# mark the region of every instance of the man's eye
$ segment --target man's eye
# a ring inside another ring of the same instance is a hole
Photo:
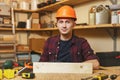
[[[71,23],[68,21],[66,21],[66,23]]]
[[[59,21],[59,23],[63,23],[63,21]]]

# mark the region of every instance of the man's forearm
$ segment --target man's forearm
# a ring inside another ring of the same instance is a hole
[[[99,69],[100,65],[97,59],[92,59],[94,60],[88,60],[84,62],[87,63],[93,63],[93,69]]]

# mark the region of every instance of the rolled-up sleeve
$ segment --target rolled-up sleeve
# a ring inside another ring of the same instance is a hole
[[[82,50],[82,53],[84,57],[84,61],[85,60],[98,59],[98,58],[91,47],[90,46],[88,42],[86,41],[88,40],[84,40],[81,45],[82,47],[81,46]]]

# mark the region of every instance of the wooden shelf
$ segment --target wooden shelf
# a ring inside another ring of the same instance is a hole
[[[76,26],[74,27],[75,31],[77,29],[93,29],[106,28],[120,28],[120,24],[100,24],[96,25],[82,25]],[[59,30],[56,28],[43,28],[37,29],[33,29],[19,28],[14,29],[17,31],[52,31]],[[12,29],[13,28],[0,28],[0,31],[8,31]]]
[[[0,31],[11,31],[13,29],[11,28],[5,28],[7,27],[3,28],[5,27],[0,27]]]
[[[91,2],[95,1],[93,0],[64,0],[57,2],[53,4],[51,4],[47,6],[39,8],[36,10],[30,10],[16,9],[13,11],[23,13],[21,12],[25,13],[23,12],[27,13],[26,12],[30,13],[35,12],[44,13],[44,11],[54,11],[61,7],[61,6],[65,5],[69,5],[74,6],[80,4]],[[73,29],[85,29],[98,28],[98,26],[100,27],[99,28],[105,27],[109,28],[107,27],[114,27],[112,26],[114,25],[110,24],[105,25],[107,24],[103,25],[94,25],[88,26],[89,25],[81,26],[77,26]],[[47,28],[33,29],[17,28],[15,29],[18,31],[52,31],[59,30],[56,28]],[[103,1],[105,0],[101,0]]]
[[[0,50],[0,53],[15,53],[15,51],[13,50]]]
[[[61,3],[62,4],[66,2],[66,1],[70,1],[69,0],[65,0],[63,1],[57,2],[53,4],[51,4],[47,6],[40,8],[39,8],[36,10],[30,10],[18,9],[14,9],[15,12],[23,12],[27,13],[28,12],[29,13],[34,12],[47,11],[53,11],[57,9],[59,4],[59,7]]]
[[[0,17],[10,17],[10,15],[0,15]]]
[[[26,57],[18,57],[18,60],[21,61],[28,61],[32,58]]]
[[[24,53],[28,54],[32,51],[31,50],[27,51],[28,50],[24,51],[18,51],[15,53],[20,54],[26,54]]]
[[[83,26],[85,25],[81,26],[77,26],[73,29],[93,29],[106,28],[120,28],[120,24],[99,24],[97,25],[91,25]]]
[[[12,46],[10,47],[14,46],[14,43],[10,44],[10,43],[6,44],[0,44],[0,46]]]
[[[12,27],[12,24],[0,24],[0,27]]]
[[[76,26],[74,27],[75,31],[77,29],[93,29],[106,28],[120,28],[120,24],[101,24],[97,25],[84,25]],[[59,29],[56,28],[42,28],[38,29],[15,29],[17,30],[21,30],[34,31],[54,31]]]
[[[26,13],[38,12],[40,13],[44,11],[54,11],[61,7],[62,5],[71,5],[71,6],[78,5],[78,4],[82,4],[82,3],[90,2],[91,0],[63,0],[64,1],[57,2],[53,4],[51,4],[41,8],[39,8],[37,10],[24,10],[24,9],[16,9],[14,10],[15,12],[25,12]],[[93,0],[92,1],[93,1]]]
[[[0,41],[0,44],[15,44],[15,41]]]

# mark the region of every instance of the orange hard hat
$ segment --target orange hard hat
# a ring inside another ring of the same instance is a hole
[[[63,6],[59,9],[58,10],[56,14],[56,18],[58,19],[59,18],[72,18],[76,20],[76,14],[74,9],[70,6],[64,5],[66,6]]]

